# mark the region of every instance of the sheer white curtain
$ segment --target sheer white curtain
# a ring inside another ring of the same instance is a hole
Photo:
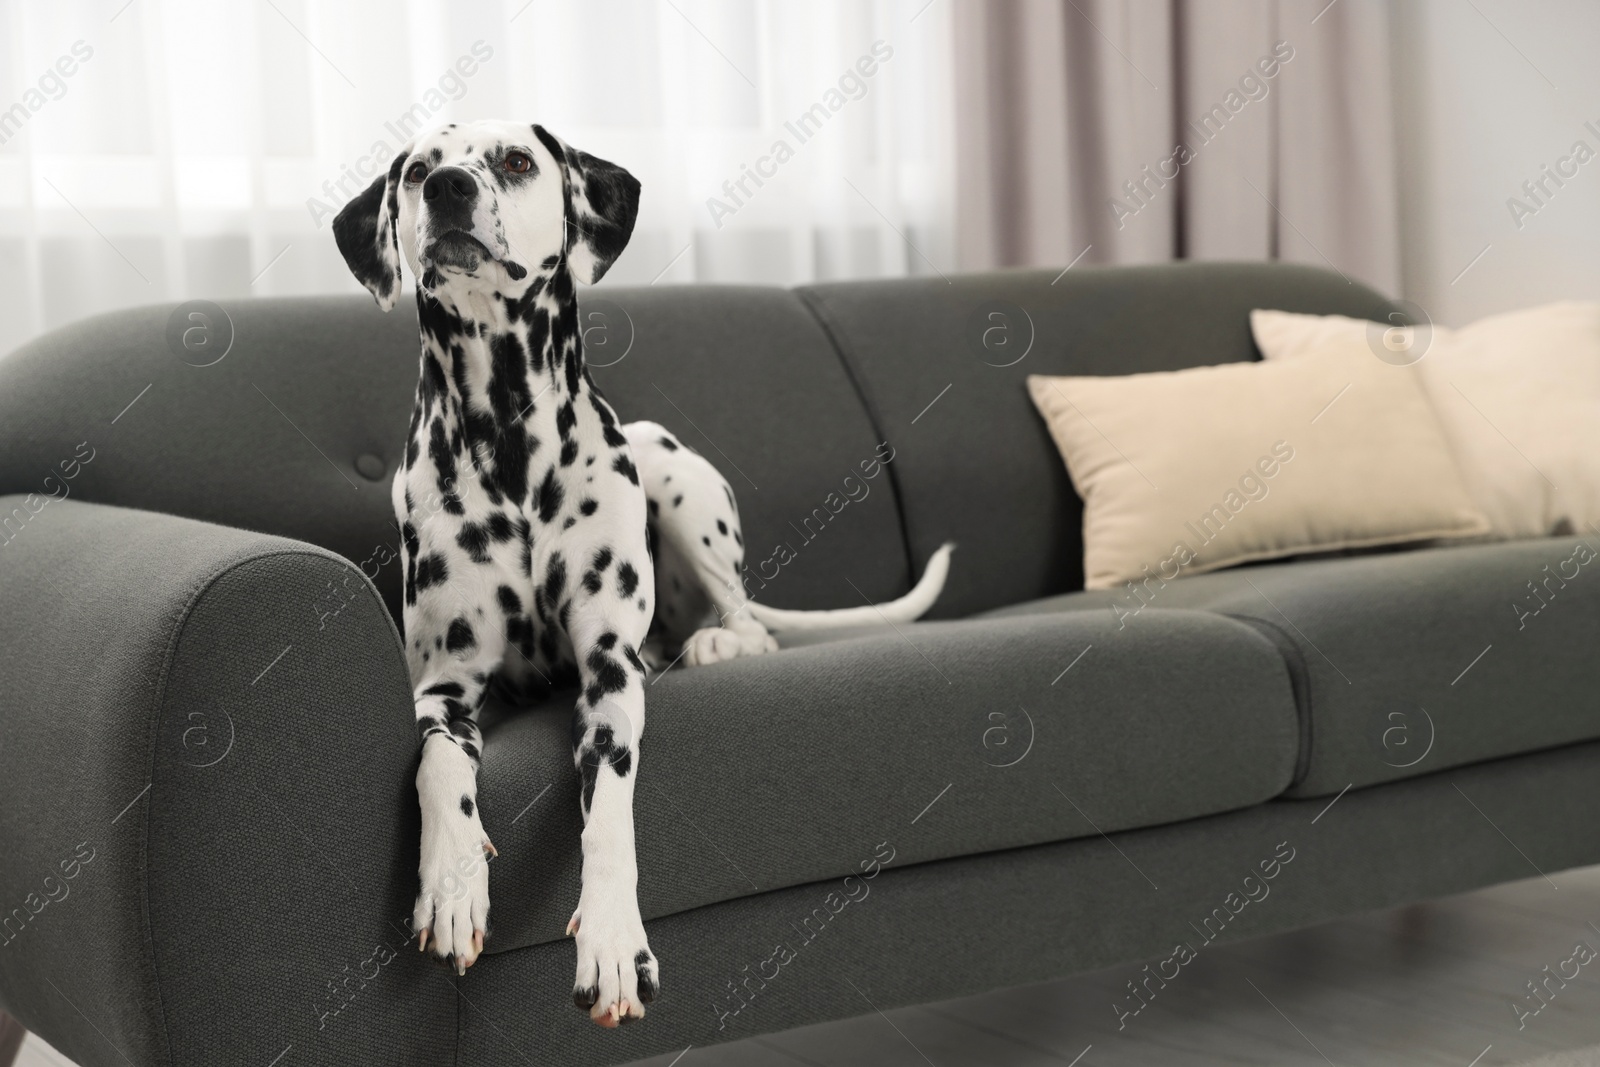
[[[251,0],[103,0],[95,4],[0,2],[0,352],[52,326],[117,306],[187,298],[358,291],[334,250],[328,217],[392,157],[416,125],[491,117],[541,122],[575,145],[630,168],[644,183],[644,199],[634,241],[604,284],[734,281],[786,284],[829,278],[915,274],[950,269],[953,260],[949,0],[510,0],[486,2]]]

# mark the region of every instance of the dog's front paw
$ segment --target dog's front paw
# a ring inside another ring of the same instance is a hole
[[[422,816],[422,830],[419,870],[420,890],[414,907],[413,928],[419,934],[419,948],[461,974],[481,955],[489,910],[488,883],[488,857],[498,854],[483,829],[475,801],[467,791],[472,781],[460,779],[465,760],[453,746],[426,749],[418,777]]]
[[[475,815],[470,818],[460,818],[460,826],[439,828],[424,825],[419,894],[414,908],[413,929],[419,931],[419,948],[462,975],[481,955],[489,908],[488,883],[488,858],[496,853]]]
[[[767,654],[778,650],[777,641],[762,627],[708,627],[695,632],[685,643],[684,662],[690,666],[706,665],[748,656]]]
[[[585,893],[566,930],[576,940],[577,964],[573,1002],[603,1028],[614,1028],[645,1016],[644,1004],[653,1001],[659,989],[659,964],[649,948],[636,902],[630,899],[606,903]]]

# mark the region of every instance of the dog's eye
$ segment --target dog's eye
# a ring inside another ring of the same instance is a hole
[[[524,153],[514,151],[507,154],[503,162],[504,169],[513,173],[527,173],[532,167],[532,159]]]
[[[425,163],[420,161],[412,163],[405,173],[405,181],[409,183],[414,184],[421,182],[425,178],[428,169]]]

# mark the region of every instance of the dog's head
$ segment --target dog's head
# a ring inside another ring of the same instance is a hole
[[[543,269],[569,270],[574,278],[589,285],[599,280],[628,243],[637,215],[640,184],[627,170],[570,147],[541,126],[498,121],[482,121],[438,128],[401,150],[387,169],[338,213],[332,226],[336,242],[354,276],[369,289],[385,312],[393,307],[400,291],[402,254],[424,289],[491,290],[510,297],[521,293],[533,272]]]

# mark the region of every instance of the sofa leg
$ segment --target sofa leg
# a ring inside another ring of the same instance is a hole
[[[27,1033],[23,1026],[3,1011],[0,1011],[0,1067],[12,1067]]]

